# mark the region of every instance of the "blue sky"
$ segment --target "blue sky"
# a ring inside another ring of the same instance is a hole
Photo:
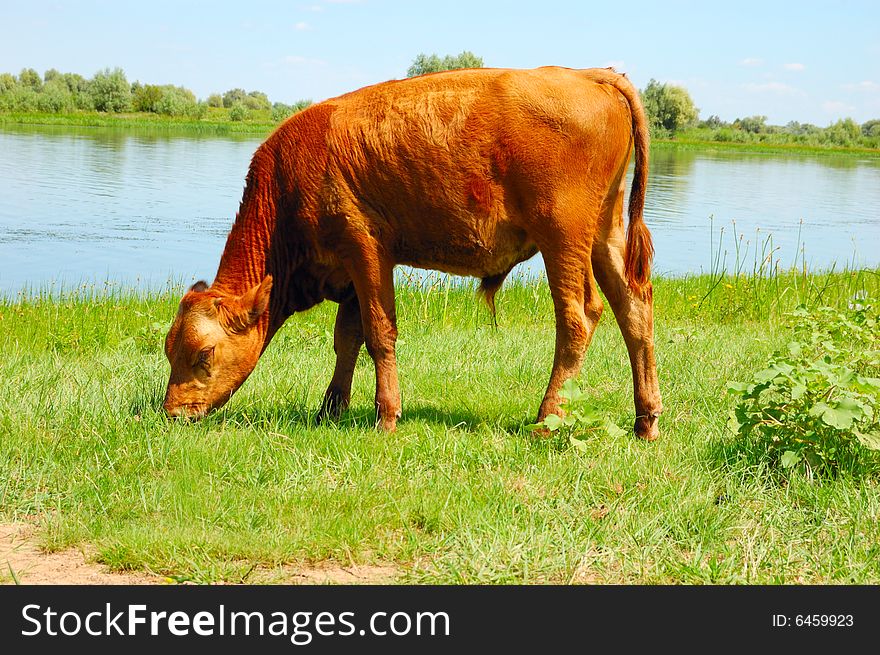
[[[22,67],[78,72],[88,77],[102,67],[122,67],[131,81],[185,85],[201,97],[236,87],[266,92],[272,100],[324,99],[371,83],[401,77],[419,52],[445,54],[469,50],[482,57],[487,66],[528,68],[547,64],[582,68],[613,65],[627,73],[641,89],[651,78],[686,86],[704,118],[714,113],[726,120],[762,113],[775,125],[794,120],[824,125],[848,115],[860,122],[880,117],[880,2],[784,2],[740,0],[732,2],[644,2],[484,1],[320,0],[209,2],[40,1],[12,2],[5,0],[0,8],[4,39],[0,40],[0,71],[17,73]]]

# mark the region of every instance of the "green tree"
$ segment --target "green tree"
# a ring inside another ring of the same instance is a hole
[[[236,88],[228,91],[223,94],[223,106],[230,109],[236,102],[243,103],[247,95],[244,89]]]
[[[642,100],[649,118],[653,131],[661,130],[670,133],[674,133],[694,123],[698,117],[699,111],[693,102],[687,90],[683,87],[665,83],[661,84],[652,78],[641,94]]]
[[[18,77],[18,83],[23,86],[31,89],[37,92],[41,90],[43,82],[41,77],[37,71],[31,68],[26,68],[21,71]]]
[[[258,91],[252,91],[242,100],[248,109],[257,111],[262,110],[269,110],[272,106],[266,94]]]
[[[754,115],[735,120],[733,126],[746,132],[758,134],[756,133],[766,132],[766,125],[767,117],[762,115]]]
[[[713,129],[717,129],[729,126],[717,115],[711,115],[709,118],[701,122],[700,126],[706,128]]]
[[[44,84],[41,91],[37,96],[37,108],[41,111],[49,113],[61,113],[71,110],[75,106],[73,97],[64,81],[59,77],[54,77]]]
[[[0,76],[0,94],[4,94],[10,91],[15,87],[17,83],[16,78],[12,74],[8,73],[2,73]]]
[[[207,100],[207,106],[215,108],[223,108],[223,99],[220,94],[214,93],[215,94],[210,94]]]
[[[47,83],[51,81],[62,77],[61,73],[56,69],[52,68],[45,71],[43,78],[44,83]]]
[[[862,134],[860,126],[851,118],[845,118],[838,121],[824,130],[823,137],[824,141],[831,144],[841,146],[850,146],[855,144]]]
[[[861,131],[864,136],[869,137],[880,137],[880,119],[871,119],[861,125]]]
[[[483,67],[483,59],[468,51],[464,51],[456,55],[447,55],[441,59],[437,54],[427,55],[423,53],[419,54],[413,61],[412,65],[407,69],[407,77],[413,77],[425,74],[449,70],[469,68],[479,68]]]
[[[95,74],[90,83],[90,92],[96,110],[106,112],[122,112],[131,109],[131,88],[122,69],[118,68],[113,69],[105,68]]]
[[[132,87],[132,110],[140,112],[158,112],[158,104],[162,97],[163,91],[160,86],[151,84],[143,85],[136,82]]]
[[[183,87],[176,87],[172,85],[160,86],[160,96],[156,103],[154,111],[161,114],[171,116],[192,116],[198,114],[198,102],[193,92]]]

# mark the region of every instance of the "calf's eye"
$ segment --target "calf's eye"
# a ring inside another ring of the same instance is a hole
[[[213,363],[214,347],[205,348],[199,351],[198,355],[197,364],[207,369],[211,367]]]

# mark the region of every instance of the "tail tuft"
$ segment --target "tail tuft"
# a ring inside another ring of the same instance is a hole
[[[631,290],[640,297],[644,297],[650,283],[651,264],[654,252],[651,235],[645,223],[641,220],[634,221],[631,217],[627,232],[624,269],[627,281]]]
[[[497,329],[496,310],[494,297],[503,284],[509,272],[509,271],[502,274],[495,275],[482,278],[477,292],[484,300],[488,306],[492,317],[493,324]]]

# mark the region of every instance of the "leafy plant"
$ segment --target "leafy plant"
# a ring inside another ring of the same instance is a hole
[[[728,390],[740,397],[731,418],[731,425],[742,439],[757,438],[784,469],[802,467],[810,473],[834,474],[843,469],[858,472],[877,467],[880,448],[880,317],[876,308],[864,297],[856,297],[843,312],[826,307],[810,311],[800,305],[793,314],[795,339],[783,350],[775,352],[764,369],[756,373],[749,383],[728,382]]]
[[[620,437],[625,435],[626,431],[622,429],[595,408],[588,405],[586,401],[587,396],[572,378],[563,384],[559,394],[562,399],[560,405],[563,415],[550,414],[543,421],[529,426],[532,431],[543,430],[567,435],[571,445],[580,450],[586,450],[588,438],[597,434],[606,434],[612,437]]]

